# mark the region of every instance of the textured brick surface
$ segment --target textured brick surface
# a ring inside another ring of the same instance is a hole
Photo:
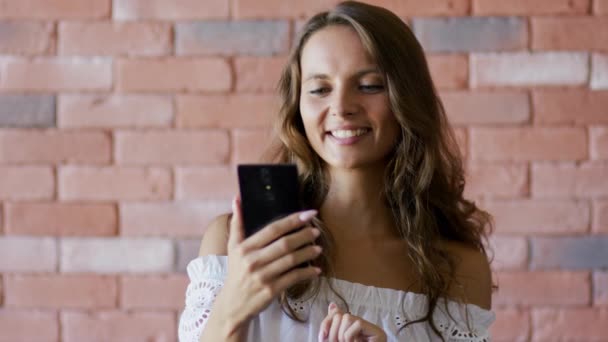
[[[287,21],[206,21],[208,22],[177,23],[175,28],[176,38],[176,54],[181,55],[243,55],[268,56],[286,52],[289,40],[289,26]]]
[[[21,200],[48,199],[52,198],[55,190],[55,183],[54,174],[52,168],[48,167],[30,166],[26,167],[22,166],[2,166],[0,169],[0,199]]]
[[[527,39],[527,29],[526,22],[520,18],[500,18],[464,17],[462,18],[436,18],[414,19],[412,23],[413,30],[426,51],[437,52],[493,51],[520,50],[526,47]]]
[[[116,60],[116,85],[119,90],[127,92],[148,92],[171,91],[226,91],[230,89],[232,83],[230,75],[231,71],[229,66],[225,60],[208,58],[202,59],[178,58],[172,58],[164,60],[149,60],[145,59],[135,60]]]
[[[608,233],[608,201],[598,201],[594,203],[593,210],[594,214],[593,221],[593,231],[597,233]]]
[[[230,200],[224,201],[185,202],[165,204],[145,204],[141,203],[125,204],[121,205],[120,209],[121,213],[121,234],[129,236],[137,235],[138,236],[158,235],[165,236],[188,236],[197,237],[202,236],[204,229],[211,221],[216,216],[230,210]]]
[[[145,95],[61,95],[58,100],[57,126],[64,128],[116,128],[147,127],[167,127],[172,124],[173,116],[173,108],[172,99],[167,96]]]
[[[184,275],[169,275],[165,276],[125,276],[120,279],[120,304],[122,308],[133,309],[165,309],[182,310],[184,306],[185,296],[185,291],[188,284],[188,277]]]
[[[51,238],[13,237],[0,237],[0,272],[51,272],[56,271],[58,260],[57,242]]]
[[[125,238],[87,239],[65,238],[61,243],[60,267],[62,272],[133,273],[167,272],[172,270],[174,262],[174,247],[170,240],[158,239],[141,239]]]
[[[604,309],[582,308],[563,309],[555,310],[538,308],[532,311],[532,323],[534,327],[532,338],[533,341],[565,340],[572,341],[602,341],[608,334],[608,326],[604,323],[608,321],[608,310]]]
[[[594,54],[592,57],[592,63],[591,78],[590,85],[591,89],[608,89],[608,54]]]
[[[490,161],[528,161],[535,160],[558,161],[573,161],[587,159],[587,139],[585,129],[560,127],[551,128],[543,127],[526,127],[524,128],[475,128],[471,130],[470,138],[471,142],[471,156],[473,160]]]
[[[208,0],[204,1],[196,0],[114,0],[113,5],[113,18],[119,20],[146,20],[150,19],[173,20],[214,19],[220,19],[227,18],[229,14],[229,1],[223,0]]]
[[[142,132],[118,132],[115,136],[116,162],[122,164],[169,164],[173,165],[207,164],[221,164],[228,160],[229,150],[229,138],[227,133],[221,130],[213,131],[209,130],[198,132],[192,131]]]
[[[491,239],[491,250],[489,255],[493,257],[491,265],[493,270],[521,269],[525,269],[527,265],[529,256],[528,255],[528,243],[525,237],[506,235],[502,235],[494,234]]]
[[[528,122],[530,117],[530,102],[528,94],[524,92],[445,92],[440,95],[449,119],[452,124],[459,125],[507,124],[520,124]]]
[[[427,60],[433,81],[436,87],[443,89],[454,89],[465,88],[468,84],[468,59],[466,55],[450,54],[427,54]]]
[[[495,310],[496,315],[496,322],[491,327],[491,331],[492,341],[498,341],[523,342],[527,341],[531,330],[531,323],[529,311],[524,309],[499,309]]]
[[[544,237],[532,238],[531,243],[531,249],[532,255],[531,264],[531,268],[536,269],[599,269],[608,267],[608,237],[600,236],[588,236],[586,237]]]
[[[179,168],[175,170],[175,195],[177,199],[184,200],[204,200],[223,199],[230,200],[238,193],[237,176],[234,168],[228,167],[208,167],[206,168]]]
[[[326,10],[339,1],[335,0],[314,0],[306,2],[287,2],[279,0],[234,0],[233,12],[236,18],[253,18],[257,19],[266,18],[285,18],[283,17],[293,18],[308,17],[320,11]]]
[[[594,297],[593,301],[594,305],[603,306],[608,307],[608,272],[604,271],[597,271],[599,272],[594,272],[593,277],[593,281]]]
[[[481,198],[510,198],[523,197],[529,193],[528,168],[523,164],[506,164],[484,163],[470,163],[467,168],[467,182],[465,188],[466,197]]]
[[[237,92],[266,92],[274,94],[276,88],[280,78],[281,72],[286,62],[286,57],[281,56],[273,57],[264,57],[244,56],[234,58],[234,65],[236,81],[236,88]]]
[[[532,165],[532,194],[536,197],[555,198],[559,197],[568,198],[575,197],[579,198],[600,197],[605,197],[608,193],[608,179],[605,174],[608,174],[608,166],[604,163],[587,163],[577,166],[570,164],[543,164]]]
[[[234,150],[232,152],[234,164],[243,163],[252,163],[261,162],[265,157],[266,152],[271,145],[271,141],[268,129],[264,130],[260,129],[254,130],[253,129],[249,130],[241,129],[243,130],[235,130],[232,135],[232,146]]]
[[[608,14],[608,1],[606,0],[596,0],[593,2],[594,4],[593,12],[596,14]]]
[[[590,282],[588,273],[582,272],[560,272],[556,271],[538,272],[503,272],[499,273],[496,281],[499,289],[495,294],[493,300],[493,304],[498,306],[507,305],[518,305],[524,307],[539,305],[558,305],[567,306],[584,305],[590,303]]]
[[[608,116],[605,109],[608,107],[608,91],[560,90],[539,90],[532,93],[532,99],[534,111],[534,122],[541,124],[608,124]]]
[[[103,311],[91,314],[79,312],[65,312],[61,314],[61,330],[66,342],[85,341],[163,341],[174,340],[175,336],[176,326],[174,314],[169,312],[156,313],[149,312],[126,313],[115,311]]]
[[[0,34],[3,38],[0,42],[0,53],[10,55],[44,55],[53,52],[55,42],[53,38],[53,26],[51,23],[39,22],[14,22],[8,21],[6,22],[0,22]]]
[[[588,203],[584,202],[552,200],[527,200],[489,201],[484,203],[484,208],[491,213],[494,217],[497,233],[540,234],[558,234],[583,233],[588,231],[590,223],[590,207]]]
[[[29,308],[57,309],[64,308],[111,308],[116,307],[118,290],[117,279],[110,277],[83,275],[18,275],[6,277],[6,307]]]
[[[172,49],[171,38],[171,28],[169,24],[159,23],[128,23],[98,22],[64,22],[59,24],[59,53],[63,55],[123,55],[146,56],[165,55],[170,54]]]
[[[1,0],[2,10],[0,13],[0,19],[93,19],[108,18],[110,14],[111,0],[30,0],[26,1],[20,0]]]
[[[15,342],[29,342],[33,341],[48,342],[59,341],[59,323],[57,313],[25,310],[18,310],[0,309],[0,330],[2,334],[0,341]]]
[[[540,17],[531,19],[531,30],[532,34],[531,39],[532,48],[540,50],[593,50],[608,51],[608,40],[605,38],[608,33],[608,17]]]
[[[169,171],[165,169],[155,168],[117,168],[61,167],[58,175],[59,183],[59,198],[66,200],[165,200],[170,198],[172,191],[172,185]]]
[[[15,59],[4,62],[3,74],[0,80],[0,90],[49,92],[58,91],[98,91],[109,90],[112,85],[112,60],[96,57],[87,59],[79,58],[50,58],[30,61]]]
[[[1,130],[0,135],[0,161],[12,163],[59,163],[63,162],[78,163],[91,163],[96,164],[109,162],[111,153],[110,137],[102,132],[74,132],[52,131],[41,132],[26,130]],[[18,150],[13,146],[19,146]]]
[[[591,127],[589,132],[590,138],[590,155],[591,159],[600,160],[608,160],[608,125],[603,127]]]
[[[181,96],[177,98],[177,106],[176,123],[178,127],[189,128],[235,128],[242,127],[247,128],[266,127],[270,127],[279,109],[278,98],[276,95],[241,95],[237,96],[225,95],[220,95],[216,96]]]
[[[473,54],[470,61],[471,65],[470,83],[473,87],[496,86],[551,86],[582,85],[587,82],[589,72],[588,57],[586,53],[574,52],[539,52],[533,53],[519,52],[517,53],[503,53]]]
[[[177,249],[177,264],[176,271],[184,273],[186,272],[186,268],[188,263],[199,255],[199,251],[201,244],[201,238],[196,239],[186,239],[178,240],[176,245]]]
[[[61,203],[6,203],[5,231],[7,234],[28,235],[57,235],[88,236],[104,236],[117,234],[117,213],[113,204],[83,204]]]
[[[51,127],[55,126],[55,97],[50,95],[0,95],[0,126],[5,127],[17,127],[21,128],[32,127]]]
[[[508,1],[498,0],[472,0],[472,10],[474,14],[479,15],[536,15],[559,14],[584,14],[589,11],[591,0],[537,0],[533,1],[523,0],[512,0]]]

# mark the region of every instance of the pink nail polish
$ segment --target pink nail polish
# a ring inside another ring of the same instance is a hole
[[[299,215],[299,219],[303,222],[306,222],[313,218],[315,215],[316,217],[317,211],[315,210],[309,210],[304,212],[303,212]]]

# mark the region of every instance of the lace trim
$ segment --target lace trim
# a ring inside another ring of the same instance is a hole
[[[442,331],[444,337],[449,341],[483,342],[490,342],[488,331],[484,331],[482,336],[478,335],[478,333],[474,327],[471,331],[463,329],[455,324],[447,325],[443,323],[439,323],[438,326],[440,331]]]
[[[189,283],[186,293],[186,307],[180,318],[179,331],[179,340],[183,342],[198,342],[210,315],[212,306],[223,285],[221,281],[207,279],[196,282]]]

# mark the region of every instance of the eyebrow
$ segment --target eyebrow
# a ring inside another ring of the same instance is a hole
[[[370,73],[380,73],[379,69],[375,67],[371,67],[373,68],[369,68],[361,70],[355,73],[352,77],[353,78],[358,78]],[[303,82],[306,82],[312,79],[320,79],[322,80],[330,78],[325,74],[320,73],[316,73],[309,76],[305,78]]]

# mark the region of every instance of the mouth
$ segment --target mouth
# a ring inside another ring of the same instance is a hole
[[[345,139],[362,136],[363,135],[371,131],[371,129],[369,128],[359,128],[357,129],[340,129],[328,131],[327,134],[339,139]]]

